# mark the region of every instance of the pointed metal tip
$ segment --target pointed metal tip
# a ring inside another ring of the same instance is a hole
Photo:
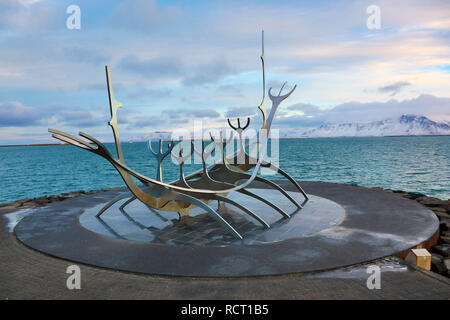
[[[264,30],[262,30],[262,56],[264,56]]]

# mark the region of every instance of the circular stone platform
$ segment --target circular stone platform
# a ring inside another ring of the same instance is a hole
[[[279,213],[267,206],[247,199],[246,206],[260,215],[272,226],[264,231],[257,221],[228,205],[221,204],[221,213],[245,238],[241,241],[235,239],[211,217],[197,209],[179,222],[176,214],[164,212],[151,212],[137,200],[122,211],[117,209],[124,200],[103,213],[101,220],[95,218],[95,213],[108,201],[121,192],[113,191],[75,198],[38,209],[23,219],[15,228],[16,237],[26,245],[42,252],[61,258],[92,265],[119,270],[152,274],[188,276],[246,276],[269,275],[315,271],[346,266],[376,259],[403,251],[429,239],[438,229],[438,220],[432,212],[414,201],[404,199],[396,195],[364,188],[330,183],[302,182],[304,188],[312,197],[302,210],[295,212],[295,207],[280,196],[277,191],[264,189],[258,184],[253,185],[255,193],[268,198],[293,216],[289,219],[283,219]],[[293,190],[287,181],[278,181],[287,190]],[[235,199],[242,203],[242,195],[229,195]]]

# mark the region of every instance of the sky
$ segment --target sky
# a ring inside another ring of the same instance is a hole
[[[261,54],[261,29],[265,35],[265,59],[267,86],[278,90],[286,80],[288,89],[297,84],[296,90],[279,108],[273,126],[285,132],[301,132],[324,123],[367,122],[396,117],[402,114],[424,115],[435,121],[450,121],[450,1],[415,1],[411,0],[365,1],[186,1],[126,0],[122,1],[30,0],[0,0],[0,144],[56,143],[46,129],[53,128],[75,134],[82,130],[103,141],[112,141],[111,130],[107,123],[110,118],[104,66],[110,65],[116,99],[124,104],[117,114],[122,140],[158,131],[169,131],[181,128],[191,131],[194,121],[203,121],[203,127],[217,128],[226,127],[226,118],[250,115],[256,119],[259,115],[256,109],[262,99]],[[80,29],[68,29],[66,21],[72,15],[66,11],[71,4],[80,7]],[[373,14],[366,9],[373,4],[379,8],[380,28],[368,28],[367,21]]]

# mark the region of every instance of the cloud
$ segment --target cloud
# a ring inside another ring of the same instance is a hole
[[[381,87],[378,88],[378,91],[382,93],[388,93],[392,94],[389,96],[393,96],[395,95],[405,87],[412,85],[409,82],[405,81],[398,81],[400,82],[393,83],[393,84]]]
[[[99,108],[92,105],[90,108],[70,107],[58,104],[52,104],[39,108],[39,112],[30,112],[30,125],[42,126],[46,127],[49,126],[68,127],[80,129],[84,128],[99,127],[105,126],[110,119],[110,115],[105,111],[98,112]],[[120,114],[120,123],[128,123],[128,119],[126,115]],[[32,108],[36,111],[38,109]]]
[[[224,60],[217,60],[207,63],[195,65],[186,65],[180,58],[161,56],[149,59],[142,59],[135,55],[127,55],[120,60],[119,67],[132,73],[137,74],[147,79],[168,79],[181,80],[181,83],[186,86],[191,86],[215,83],[223,79],[227,76],[235,73],[235,70]]]
[[[224,84],[226,85],[221,85],[217,88],[217,92],[220,94],[221,93],[225,93],[229,95],[231,95],[235,97],[243,97],[243,95],[241,91],[238,86],[229,84]]]
[[[96,65],[105,65],[111,60],[110,56],[99,52],[99,51],[87,48],[77,47],[69,47],[71,48],[66,48],[62,50],[62,54],[67,58],[73,61],[78,62],[91,64]]]
[[[19,102],[9,102],[7,103],[0,103],[0,126],[5,127],[17,127],[52,124],[56,123],[61,126],[80,127],[91,127],[101,125],[109,120],[107,115],[98,115],[88,110],[73,108],[69,108],[59,105],[51,105],[44,107],[38,108],[26,106]],[[122,122],[127,121],[122,116],[121,121]]]
[[[189,86],[214,83],[225,78],[225,77],[235,73],[234,68],[230,66],[227,62],[223,60],[218,60],[205,64],[199,65],[187,75],[185,77],[182,82],[184,85]]]
[[[172,92],[172,90],[168,88],[145,88],[141,87],[134,90],[126,95],[127,98],[137,100],[141,100],[147,98],[149,98],[153,100],[167,98]]]
[[[216,118],[220,117],[220,112],[219,114],[216,110],[210,109],[196,109],[192,110],[188,110],[186,113],[186,115],[195,117],[196,118]]]
[[[58,125],[68,126],[76,128],[83,128],[99,126],[104,125],[109,121],[109,115],[104,114],[102,115],[98,115],[86,110],[75,110],[71,107],[70,110],[63,110],[58,114],[56,115],[58,119]],[[120,119],[120,123],[126,123],[127,119],[121,115]]]
[[[225,113],[225,116],[228,118],[240,117],[245,116],[253,116],[257,113],[257,109],[254,107],[236,107],[228,109]]]
[[[95,91],[99,91],[106,92],[107,90],[107,86],[106,81],[102,83],[81,83],[77,86],[77,90]],[[126,89],[126,87],[123,83],[114,82],[113,85],[114,92],[121,92]]]
[[[59,11],[59,6],[52,5],[43,1],[34,0],[24,0],[20,1],[14,0],[2,0],[0,3],[0,29],[18,32],[32,33],[33,32],[40,32],[44,30],[48,31],[56,23],[55,18]]]
[[[139,127],[137,128],[148,127],[158,128],[168,120],[161,116],[142,116],[144,117],[134,118],[128,127],[129,128],[134,128]]]
[[[180,8],[173,6],[164,6],[160,5],[154,0],[124,0],[118,5],[110,21],[110,22],[114,28],[120,28],[147,33],[163,27],[168,26],[178,19],[179,19],[182,12]]]
[[[39,112],[36,108],[32,107],[25,106],[19,102],[9,102],[5,103],[0,103],[0,127],[19,126],[30,126],[36,124],[37,120],[39,120],[40,116]]]
[[[189,117],[200,118],[216,118],[220,117],[220,113],[213,109],[170,109],[168,110],[164,110],[161,114],[165,114],[171,118]]]
[[[175,78],[180,76],[183,72],[184,67],[182,63],[179,59],[168,57],[158,57],[150,59],[142,59],[134,55],[128,55],[121,59],[119,63],[119,67],[130,72],[134,73],[146,78],[158,78],[162,77],[169,78]]]
[[[146,115],[133,118],[129,123],[129,128],[140,129],[150,127],[154,130],[166,130],[169,128],[178,128],[188,126],[193,119],[207,119],[207,121],[213,121],[222,115],[215,110],[211,109],[167,109],[156,115]]]
[[[287,108],[288,110],[299,111],[310,114],[311,113],[318,113],[322,111],[316,106],[312,104],[298,103],[299,104],[292,105]]]

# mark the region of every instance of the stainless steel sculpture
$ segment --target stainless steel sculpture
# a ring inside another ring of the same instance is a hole
[[[54,138],[96,154],[110,162],[119,173],[130,191],[121,195],[107,203],[97,214],[98,219],[110,207],[115,203],[123,199],[129,199],[118,208],[124,213],[124,207],[136,198],[153,210],[177,212],[180,217],[189,214],[189,210],[196,207],[201,208],[219,222],[232,234],[238,239],[242,239],[241,235],[214,209],[208,204],[212,201],[216,201],[226,203],[239,209],[256,220],[265,228],[270,228],[269,224],[249,208],[228,198],[227,193],[238,192],[263,202],[287,219],[290,215],[273,203],[248,190],[249,185],[255,180],[263,183],[281,193],[300,210],[308,200],[308,196],[294,179],[278,167],[266,161],[259,154],[265,154],[271,125],[279,105],[292,94],[296,87],[283,95],[284,83],[277,95],[272,95],[272,88],[267,92],[272,104],[268,117],[266,111],[266,99],[264,53],[264,35],[262,35],[262,53],[261,57],[263,81],[263,95],[262,100],[258,108],[261,112],[263,125],[258,132],[258,141],[245,144],[243,134],[251,122],[249,117],[245,125],[241,127],[241,120],[237,118],[237,127],[232,124],[231,119],[227,119],[229,126],[238,133],[238,151],[230,157],[226,156],[225,147],[232,138],[226,139],[221,132],[220,137],[211,137],[212,142],[206,147],[203,140],[201,150],[196,150],[191,142],[192,151],[184,155],[181,143],[177,155],[172,152],[175,145],[173,141],[168,144],[167,150],[163,153],[163,142],[159,140],[159,149],[156,153],[148,142],[150,150],[157,161],[157,170],[156,179],[149,178],[135,171],[127,166],[122,150],[117,121],[117,109],[124,105],[116,100],[113,91],[109,66],[105,66],[111,117],[109,123],[113,132],[117,157],[113,156],[101,142],[85,133],[80,132],[81,139],[64,132],[53,129],[49,129]],[[279,173],[289,180],[303,199],[301,204],[276,183],[258,176],[261,166]],[[167,183],[163,182],[162,161],[170,154],[179,165],[180,175],[178,180]],[[200,155],[202,160],[202,169],[186,176],[184,172],[184,165],[193,153]],[[206,163],[214,150],[221,152],[221,160],[208,167]],[[137,185],[132,177],[140,181],[142,185]],[[252,174],[245,173],[253,169]]]

